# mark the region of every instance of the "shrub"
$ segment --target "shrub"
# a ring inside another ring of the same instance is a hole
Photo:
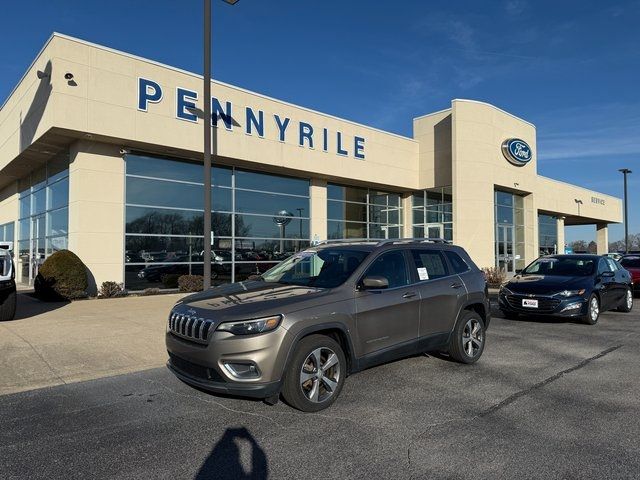
[[[164,287],[167,288],[171,289],[178,288],[178,281],[181,275],[177,274],[164,274],[161,278]]]
[[[112,298],[116,297],[125,296],[126,292],[123,284],[111,281],[106,281],[102,283],[98,293],[98,296],[102,298]]]
[[[506,275],[505,271],[496,267],[487,267],[482,269],[483,272],[488,285],[491,287],[499,287],[506,279]]]
[[[141,293],[142,296],[149,296],[156,295],[160,294],[160,289],[158,288],[145,288]]]
[[[189,293],[198,292],[203,290],[204,281],[204,277],[199,275],[182,275],[178,280],[179,291]]]
[[[34,283],[35,291],[36,295],[41,299],[46,300],[68,300],[86,297],[86,291],[88,287],[88,281],[87,268],[77,255],[68,250],[61,250],[54,253],[46,259],[44,263],[40,266],[39,271]]]

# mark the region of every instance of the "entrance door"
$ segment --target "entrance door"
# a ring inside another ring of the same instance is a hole
[[[507,276],[511,276],[515,274],[515,267],[514,244],[515,233],[513,225],[497,225],[496,246],[496,261],[498,268],[506,272]]]
[[[29,258],[29,284],[32,285],[38,273],[39,266],[44,262],[45,254],[45,215],[32,216],[31,225],[30,253]]]
[[[440,223],[425,224],[425,238],[444,238],[444,225]]]

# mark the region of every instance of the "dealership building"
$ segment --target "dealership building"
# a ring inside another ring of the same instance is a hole
[[[448,108],[413,119],[413,137],[400,136],[218,82],[212,82],[213,136],[212,213],[215,282],[240,281],[294,252],[324,239],[359,238],[439,237],[463,246],[480,267],[499,266],[511,274],[542,254],[564,251],[564,226],[590,224],[596,227],[598,253],[607,252],[609,223],[622,222],[622,200],[537,174],[536,126],[494,106],[473,100],[453,100]],[[129,290],[168,286],[172,275],[202,272],[203,228],[203,101],[201,76],[129,54],[54,33],[0,109],[0,240],[14,241],[18,281],[32,283],[41,262],[55,250],[70,249],[88,266],[94,285],[109,280],[124,282]]]

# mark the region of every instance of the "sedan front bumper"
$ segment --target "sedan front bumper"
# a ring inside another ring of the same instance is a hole
[[[526,315],[539,315],[569,317],[579,317],[587,314],[588,308],[588,300],[583,297],[578,295],[567,297],[536,295],[500,292],[498,299],[499,307],[504,312],[521,314]],[[537,308],[523,306],[523,300],[537,300],[539,304]]]

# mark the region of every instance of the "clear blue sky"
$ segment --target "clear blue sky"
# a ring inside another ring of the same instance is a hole
[[[622,178],[616,169],[627,166],[636,172],[630,176],[630,233],[640,232],[640,136],[640,1],[560,0],[447,1],[431,0],[376,1],[366,0],[241,0],[234,8],[218,0],[214,0],[214,78],[318,110],[397,133],[411,135],[412,117],[449,107],[451,98],[469,98],[489,102],[537,125],[539,174],[622,197]],[[2,8],[0,98],[6,98],[53,30],[196,72],[201,72],[202,1],[42,0],[26,2],[4,2]],[[595,238],[594,227],[568,227],[567,240]],[[622,239],[622,226],[610,228],[610,240]]]

